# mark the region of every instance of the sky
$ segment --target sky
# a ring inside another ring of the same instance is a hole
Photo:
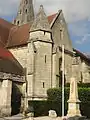
[[[55,13],[59,10],[62,9],[64,14],[65,19],[67,23],[70,36],[70,38],[72,41],[73,47],[85,53],[89,53],[90,55],[90,46],[89,48],[90,42],[90,0],[33,0],[34,8],[36,12],[41,4],[44,6],[45,11],[47,14],[47,15]],[[0,17],[5,19],[9,21],[13,21],[11,20],[14,19],[16,15],[18,9],[19,3],[20,5],[20,0],[0,0]]]

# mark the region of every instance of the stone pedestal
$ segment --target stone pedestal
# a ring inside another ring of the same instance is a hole
[[[67,115],[68,117],[77,116],[81,116],[79,106],[80,102],[78,98],[78,93],[77,86],[77,82],[75,78],[71,78],[70,87],[70,94],[68,102],[68,111]]]
[[[75,116],[78,115],[76,116],[81,116],[79,106],[80,101],[78,100],[76,101],[72,100],[68,100],[68,109],[69,107],[67,116],[70,117]]]

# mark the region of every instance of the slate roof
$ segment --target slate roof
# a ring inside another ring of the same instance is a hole
[[[5,47],[5,46],[7,42],[10,30],[14,25],[12,25],[12,24],[8,22],[3,19],[0,18],[0,46]]]
[[[0,18],[0,72],[13,73],[14,74],[23,75],[23,68],[22,67],[16,59],[12,54],[12,53],[5,48],[8,42],[9,34],[10,34],[10,30],[14,27],[16,26]]]
[[[27,24],[25,24],[21,26],[16,26],[12,27],[9,34],[8,41],[6,47],[11,48],[12,47],[21,46],[27,44],[27,42],[29,38],[29,33],[31,26],[28,22]],[[55,14],[48,16],[48,21],[50,25],[51,23],[56,16],[58,14]]]
[[[78,50],[74,48],[74,50],[73,48],[74,52],[77,52],[75,54],[76,56],[80,56],[81,58],[89,63],[90,63],[90,58],[86,55]]]
[[[14,26],[11,30],[9,35],[8,40],[6,47],[10,47],[8,48],[13,47],[24,45],[27,44],[27,41],[29,37],[29,32],[31,25],[28,23],[29,24],[25,24],[21,26]]]
[[[0,47],[0,72],[11,73],[19,75],[23,75],[23,68],[16,59],[15,57],[14,59],[14,57],[10,51],[4,48]]]

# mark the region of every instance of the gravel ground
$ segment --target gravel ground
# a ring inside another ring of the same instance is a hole
[[[61,120],[61,117],[52,118],[47,116],[41,117],[28,118],[24,119],[25,118],[21,115],[15,115],[17,116],[8,117],[0,118],[0,120]]]

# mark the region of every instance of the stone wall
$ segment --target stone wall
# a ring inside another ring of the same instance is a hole
[[[16,95],[16,92],[19,92],[21,96],[23,94],[24,96],[25,93],[23,89],[23,85],[25,82],[24,78],[23,80],[24,77],[23,76],[15,75],[13,74],[0,72],[0,116],[10,116],[11,114],[11,109],[12,111],[11,106],[12,108],[11,103],[13,102],[11,102],[13,98],[12,95],[13,97],[13,90]],[[13,86],[14,85],[16,86]],[[15,101],[15,98],[14,99]]]
[[[60,75],[60,71],[62,71],[62,55],[61,51],[58,50],[57,52],[53,54],[53,65],[52,69],[53,69],[52,75],[53,87],[59,87],[59,81],[61,77],[62,79],[61,73]],[[65,65],[64,63],[65,67],[65,78],[66,82],[70,82],[70,78],[72,77],[72,56],[70,54],[66,54],[65,52],[64,57],[64,61]]]
[[[28,96],[30,97],[34,97],[36,99],[44,99],[47,95],[47,89],[51,88],[52,86],[52,44],[50,43],[48,43],[40,41],[37,41],[32,44],[32,43],[29,43],[28,48],[29,49],[27,61],[28,61],[27,64],[28,62],[27,67],[27,79],[28,85],[27,83],[28,87],[27,87],[28,89]],[[33,44],[34,44],[34,46],[36,50],[37,51],[34,51]]]
[[[10,51],[19,62],[23,67],[24,68],[26,68],[27,62],[27,53],[28,51],[27,46],[23,46],[25,47],[21,47],[13,48],[9,49]]]
[[[53,40],[55,44],[55,46],[61,46],[63,43],[65,46],[65,48],[71,51],[72,51],[72,43],[70,39],[67,27],[67,25],[64,18],[63,13],[61,13],[57,19],[52,27],[52,34]]]
[[[27,60],[27,78],[26,76],[27,82],[27,92],[29,97],[32,97],[33,96],[34,88],[34,83],[35,79],[34,81],[35,66],[35,55],[36,53],[34,51],[34,44],[35,43],[31,42],[29,44],[28,42],[28,47]]]
[[[51,43],[39,42],[35,42],[35,45],[37,50],[35,58],[35,77],[34,90],[35,92],[33,93],[37,96],[47,96],[47,89],[51,88],[52,84],[52,74],[51,76],[52,72],[52,45]]]
[[[3,80],[1,81],[0,90],[0,116],[7,116],[11,115],[11,100],[12,86],[12,81],[8,80]]]
[[[53,64],[52,65],[52,86],[53,88],[57,87],[57,83],[56,78],[58,68],[57,70],[56,66],[57,62],[57,56],[55,52],[52,57]],[[58,66],[59,66],[59,65],[58,64]]]
[[[62,58],[62,53],[59,51],[57,46],[59,46],[64,45],[66,50],[68,50],[72,52],[73,51],[72,49],[72,45],[68,32],[67,25],[64,18],[63,13],[61,13],[57,19],[52,27],[52,35],[54,43],[54,45],[53,52],[57,54],[53,54],[53,74],[52,72],[53,80],[53,87],[58,86],[59,82],[58,83],[59,79],[59,75],[60,77],[59,72],[59,67],[62,65],[59,65],[59,59]],[[66,82],[69,82],[72,75],[72,56],[70,54],[66,54],[65,52],[65,72]]]
[[[73,59],[74,63],[72,66],[73,72],[73,76],[75,76],[75,78],[76,78],[78,82],[87,83],[89,83],[90,82],[89,77],[90,79],[90,67],[88,66],[90,66],[88,62],[84,60],[80,57],[75,57],[73,58],[74,60]],[[75,61],[76,61],[76,62],[75,63]]]
[[[72,77],[72,56],[69,54],[65,54],[65,71],[66,81],[67,83],[70,82],[70,78]]]
[[[84,61],[82,61],[81,64],[81,71],[82,75],[81,80],[83,83],[90,83],[90,66],[88,62]]]
[[[72,72],[73,70],[72,76],[76,78],[77,82],[81,82],[82,81],[81,78],[81,65],[72,65]]]

